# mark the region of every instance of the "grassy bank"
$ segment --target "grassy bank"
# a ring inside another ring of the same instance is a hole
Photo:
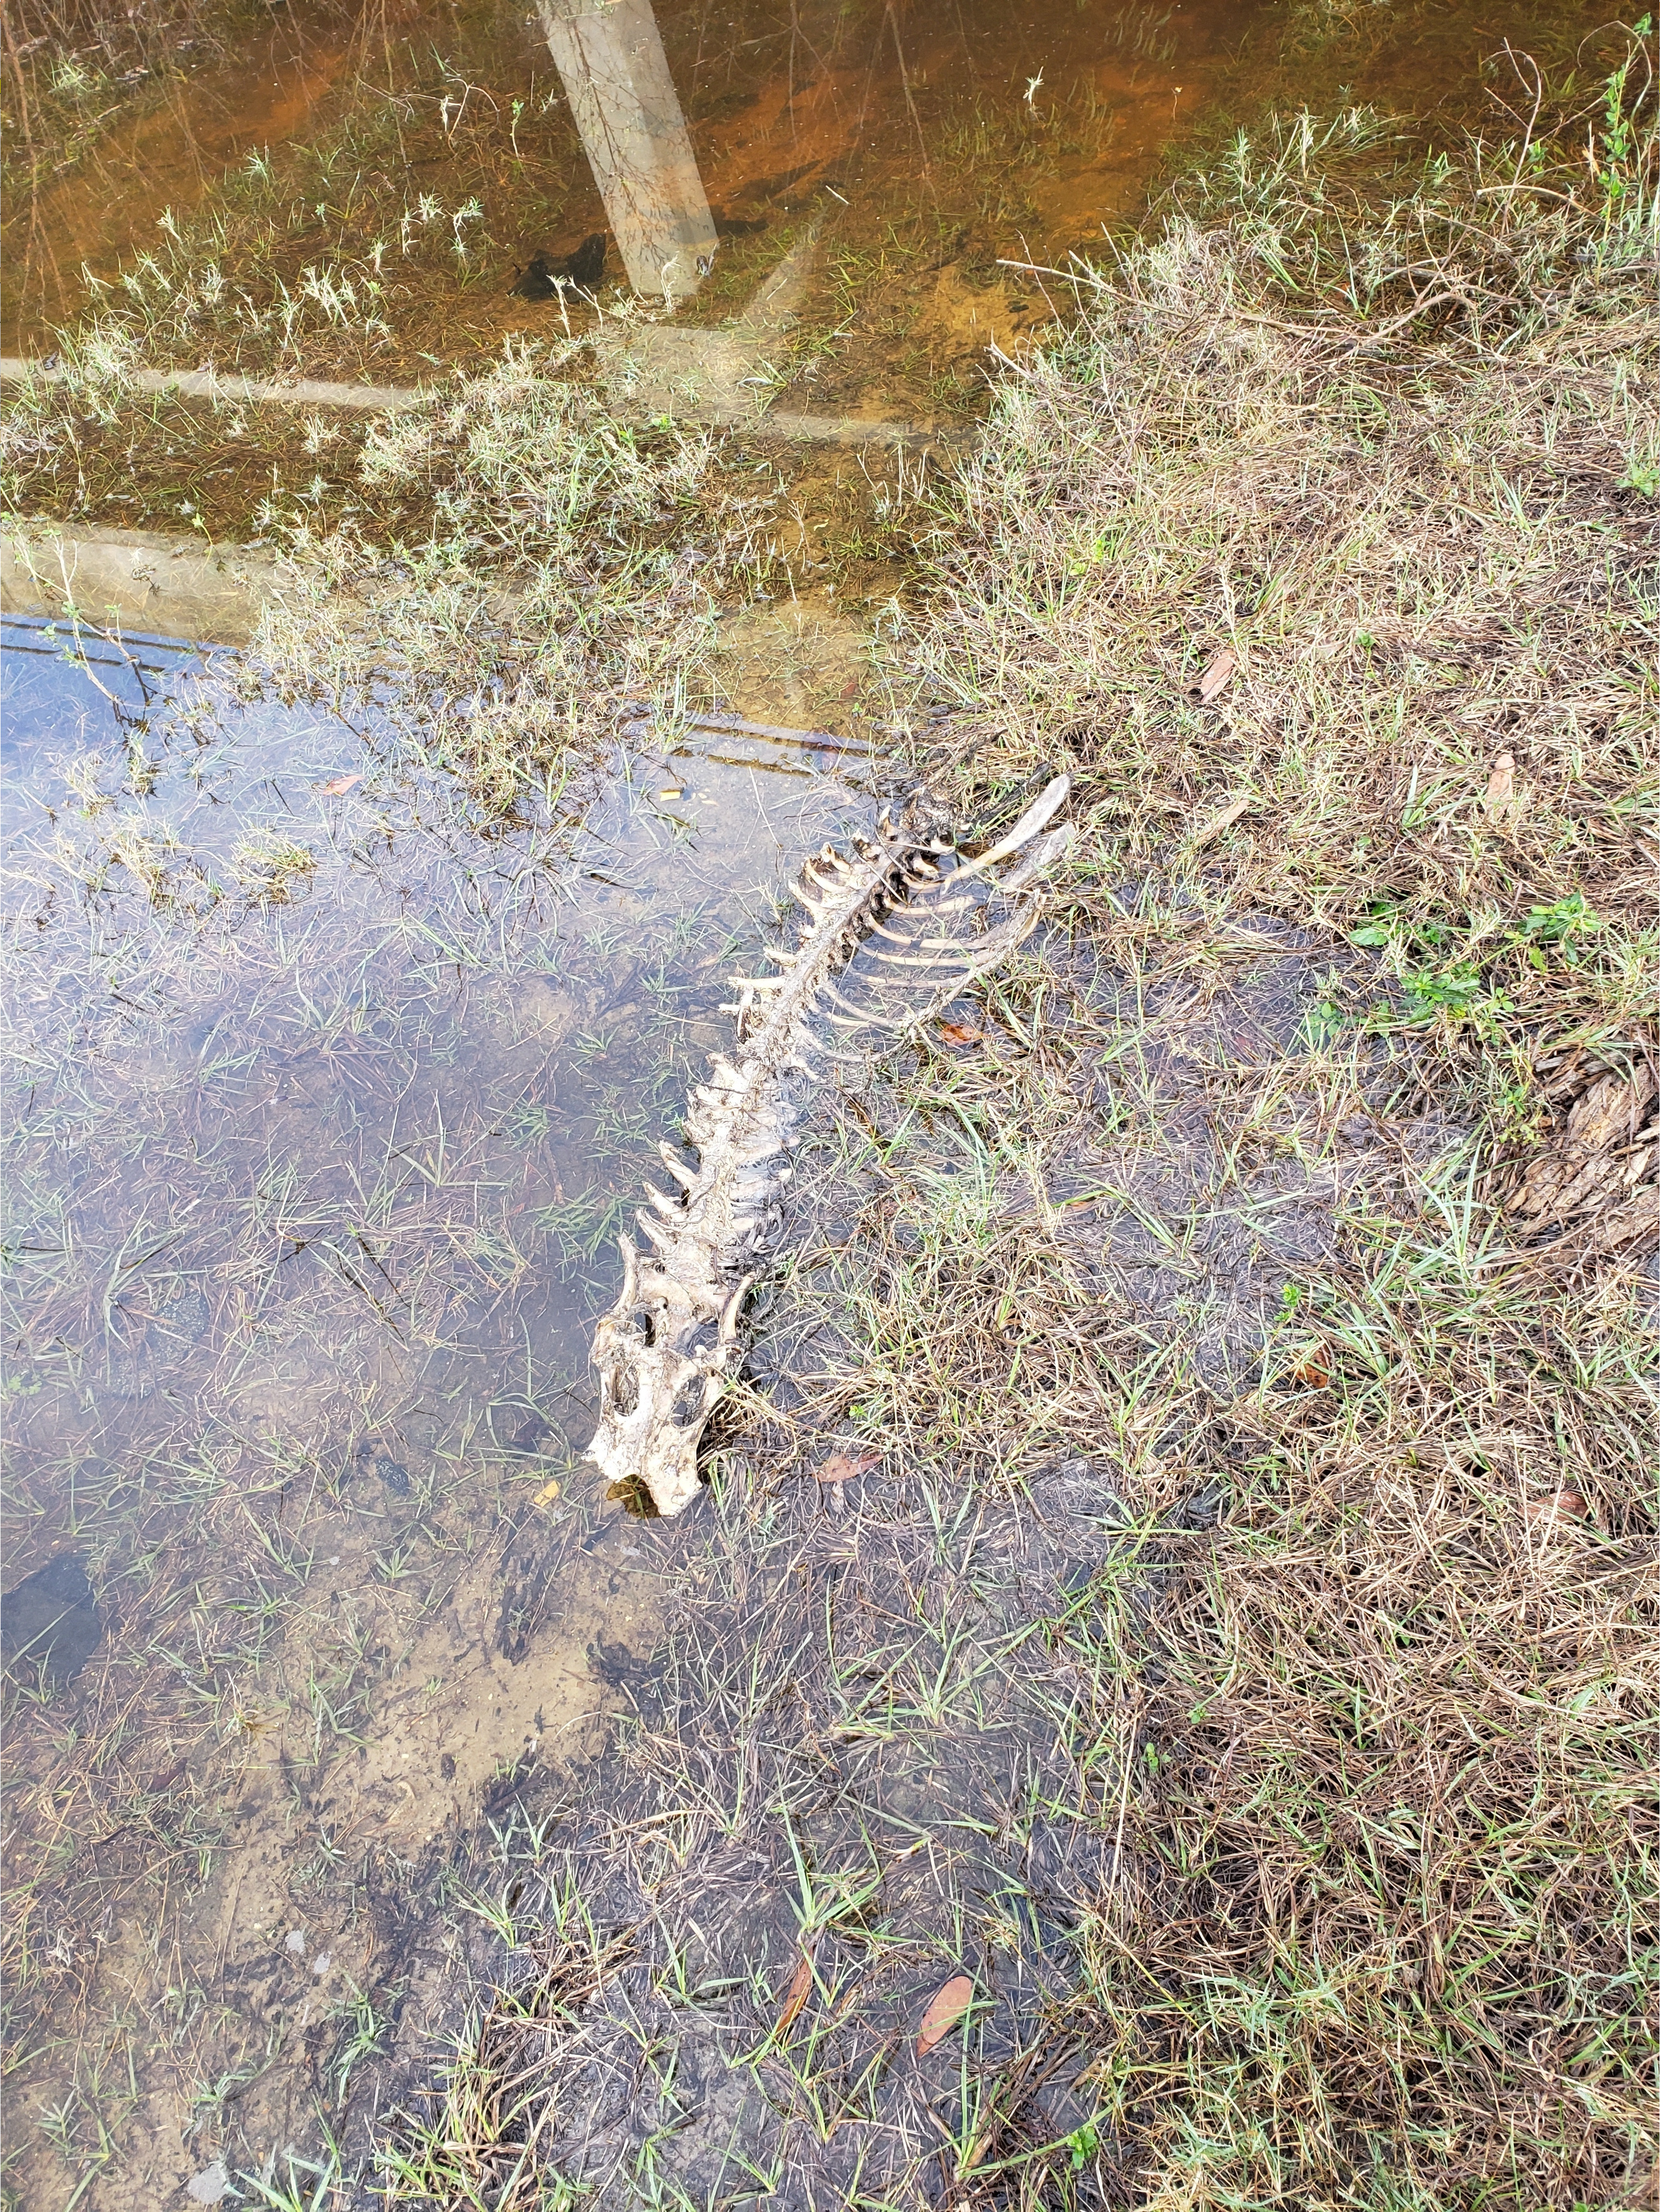
[[[1146,1008],[1174,976],[1202,1003],[1231,992],[1229,936],[1299,932],[1311,975],[1301,1037],[1267,1067],[1223,1051],[1205,1072],[1226,1188],[1276,1154],[1318,1162],[1359,1134],[1395,1157],[1339,1202],[1324,1266],[1285,1267],[1284,1318],[1259,1379],[1199,1425],[1116,1454],[1122,1494],[1150,1524],[1204,1487],[1220,1524],[1103,1588],[1099,1678],[1136,1705],[1138,1760],[1122,1803],[1123,1862],[1081,1930],[1079,1995],[1106,2115],[1146,2203],[1635,2202],[1651,2179],[1643,2014],[1654,1890],[1645,1735],[1651,1720],[1657,1191],[1655,538],[1660,442],[1653,380],[1656,174],[1651,55],[1641,51],[1563,109],[1539,99],[1529,138],[1415,167],[1409,139],[1362,113],[1247,143],[1184,191],[1161,241],[1085,286],[1075,335],[1000,392],[996,427],[942,533],[943,603],[920,648],[981,731],[967,773],[1008,782],[1061,757],[1076,769],[1091,833],[1070,921]],[[1113,1103],[1094,1121],[1122,1184],[1167,1135],[1094,1042],[1066,1055],[1076,1076],[1105,1063]],[[950,1279],[912,1325],[924,1340],[961,1308]],[[1217,1285],[1196,1217],[1195,1302]]]
[[[1114,268],[1079,276],[1071,336],[999,386],[988,437],[940,513],[933,602],[902,639],[934,696],[932,774],[989,819],[1056,763],[1078,778],[1076,864],[1043,945],[933,1033],[915,1063],[839,1103],[803,1164],[792,1264],[767,1297],[750,1395],[732,1408],[707,1522],[663,1538],[683,1591],[665,1672],[641,1683],[604,1790],[496,1838],[483,1857],[504,1917],[443,2075],[382,2154],[392,2202],[520,2207],[544,2202],[1481,2208],[1637,2204],[1651,2187],[1652,1795],[1657,1028],[1653,91],[1643,47],[1556,95],[1519,70],[1517,128],[1428,160],[1403,129],[1360,110],[1242,138]],[[961,2028],[925,2049],[924,2008],[958,1975],[974,1986]]]

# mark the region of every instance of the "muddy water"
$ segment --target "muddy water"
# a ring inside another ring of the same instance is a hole
[[[721,239],[708,276],[681,318],[714,324],[736,314],[789,248],[810,236],[813,264],[796,337],[756,367],[800,408],[929,417],[975,399],[988,346],[1015,349],[1066,301],[1048,271],[1102,244],[1102,225],[1136,209],[1164,149],[1198,117],[1258,12],[1243,0],[1009,9],[988,0],[911,0],[908,5],[666,0],[656,17],[698,176]],[[610,224],[575,118],[533,13],[502,2],[453,10],[439,48],[394,9],[350,56],[321,33],[279,64],[263,52],[170,94],[165,107],[117,127],[39,200],[29,268],[31,344],[43,343],[47,270],[74,270],[88,251],[130,257],[151,241],[161,207],[222,204],[230,211],[230,266],[265,255],[217,173],[270,143],[281,189],[276,251],[305,203],[286,283],[333,255],[356,266],[371,240],[448,224],[431,216],[476,204],[465,254],[402,255],[377,309],[392,326],[366,351],[344,324],[313,331],[307,367],[414,374],[497,343],[507,331],[550,329],[588,313],[582,301],[514,297],[514,276],[538,253],[555,269]],[[229,353],[241,346],[230,301],[198,343]],[[611,238],[599,293],[618,301],[623,270]],[[51,295],[72,305],[72,283]]]
[[[707,1051],[727,1040],[724,974],[770,921],[787,870],[864,805],[853,757],[720,730],[623,747],[590,792],[554,788],[502,824],[398,755],[369,708],[348,716],[266,698],[242,666],[150,640],[108,643],[13,620],[6,627],[7,1201],[8,1616],[27,1626],[6,1652],[12,2143],[19,2203],[158,2206],[226,2154],[253,2164],[338,2110],[375,2029],[362,2011],[388,1929],[430,1911],[447,1848],[534,1765],[576,1773],[657,1643],[662,1551],[585,1468],[587,1330],[614,1286],[613,1234]],[[737,703],[774,719],[820,703],[850,665],[845,635],[800,617],[733,647]],[[742,672],[763,644],[767,682]]]
[[[97,79],[98,50],[79,52],[69,64],[88,78],[88,150],[10,208],[5,280],[0,289],[0,350],[21,353],[48,350],[52,329],[75,316],[92,292],[86,273],[106,283],[115,280],[124,260],[158,244],[156,225],[166,216],[185,218],[229,168],[304,131],[348,61],[350,45],[341,17],[291,7],[279,10],[270,29],[242,40],[231,55],[210,51],[200,65],[179,76],[105,85]],[[188,70],[189,54],[175,53],[173,60]]]

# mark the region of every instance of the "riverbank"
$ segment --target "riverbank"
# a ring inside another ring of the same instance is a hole
[[[1538,90],[1518,50],[1479,134],[1344,103],[1216,136],[1135,241],[1045,283],[1055,327],[998,368],[976,449],[844,482],[681,424],[632,432],[544,347],[472,364],[425,408],[343,430],[301,419],[266,518],[277,588],[255,655],[40,777],[42,829],[8,896],[27,968],[13,1433],[26,1565],[77,1546],[107,1640],[73,1684],[11,1681],[14,2076],[20,2203],[56,2181],[93,2212],[192,2180],[265,2203],[618,2204],[1605,2206],[1639,2202],[1654,2171],[1640,1978],[1651,1917],[1657,1189],[1655,130],[1651,49],[1614,37]],[[718,1418],[704,1503],[672,1524],[625,1516],[582,1469],[584,1324],[611,1296],[610,1237],[721,1018],[721,974],[777,933],[776,871],[871,795],[821,778],[885,761],[988,830],[1056,768],[1073,775],[1076,845],[1040,939],[807,1130],[779,1272],[757,1291],[749,1366]],[[124,399],[115,355],[14,412],[20,479],[65,494],[94,447],[103,497],[138,431],[202,465],[233,418]],[[857,742],[700,757],[684,710],[717,704]],[[1359,30],[1298,17],[1321,71],[1395,66]],[[646,699],[668,750],[617,750],[618,711]]]

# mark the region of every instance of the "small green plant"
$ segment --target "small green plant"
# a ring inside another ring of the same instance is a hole
[[[261,829],[236,842],[229,862],[233,877],[250,896],[265,903],[288,902],[314,874],[319,864],[316,854],[278,830]]]

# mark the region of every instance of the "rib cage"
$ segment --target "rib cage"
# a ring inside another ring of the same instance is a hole
[[[611,1480],[642,1483],[663,1516],[677,1514],[697,1495],[697,1442],[725,1383],[745,1297],[777,1224],[779,1196],[812,1094],[830,1066],[866,1064],[873,1050],[925,1022],[969,982],[995,967],[1037,922],[1043,873],[1070,842],[1070,828],[1048,828],[1067,799],[1068,781],[1053,781],[1006,836],[974,859],[958,854],[925,794],[915,794],[897,815],[887,808],[850,855],[828,845],[807,863],[794,895],[810,917],[794,948],[769,953],[783,971],[778,977],[736,977],[737,1052],[713,1056],[709,1082],[695,1086],[684,1127],[700,1158],[693,1170],[666,1144],[659,1148],[679,1192],[648,1188],[648,1208],[637,1217],[648,1249],[620,1237],[625,1278],[617,1302],[597,1325],[592,1353],[600,1387],[599,1420],[589,1454]]]

